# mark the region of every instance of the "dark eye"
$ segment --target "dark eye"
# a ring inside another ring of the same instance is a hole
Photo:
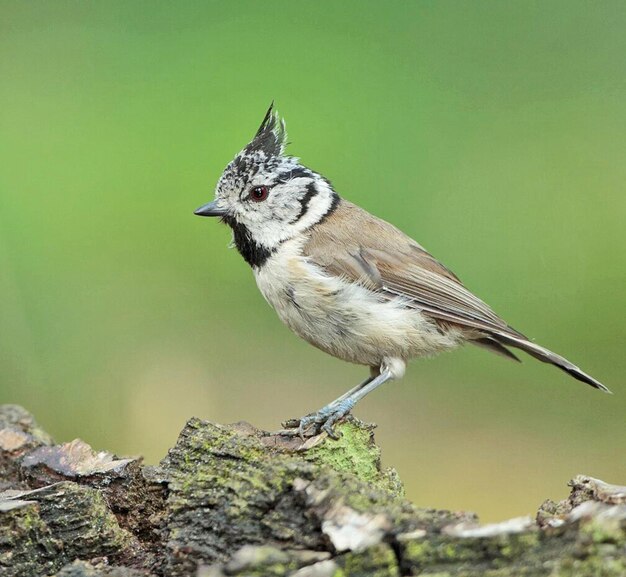
[[[269,190],[267,186],[258,186],[251,189],[250,195],[250,199],[256,202],[261,202],[265,200],[268,196]]]

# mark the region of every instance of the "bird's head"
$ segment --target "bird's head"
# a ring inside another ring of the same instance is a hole
[[[252,266],[260,266],[273,251],[285,241],[296,236],[318,222],[336,206],[338,198],[331,185],[324,177],[300,164],[299,159],[285,155],[286,133],[284,120],[280,118],[271,105],[253,139],[226,167],[217,184],[214,200],[196,210],[195,214],[202,216],[217,216],[233,229],[235,245]]]

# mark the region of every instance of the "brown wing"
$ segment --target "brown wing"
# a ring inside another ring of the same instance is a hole
[[[555,365],[575,378],[607,393],[605,386],[563,357],[531,341],[505,323],[483,302],[465,288],[454,274],[437,261],[422,247],[396,228],[348,202],[342,200],[334,212],[313,228],[304,252],[314,262],[332,274],[360,283],[377,291],[385,298],[405,298],[408,306],[413,306],[443,324],[452,324],[470,329],[474,333],[468,336],[476,343],[502,355],[516,358],[504,345],[519,348],[541,361]]]
[[[482,301],[465,288],[454,274],[432,257],[424,248],[393,226],[375,217],[343,199],[335,211],[312,229],[310,238],[304,249],[305,253],[310,259],[333,275],[342,276],[378,291],[387,298],[401,297],[407,300],[407,306],[418,308],[436,320],[488,332],[497,331],[524,338],[501,319]]]

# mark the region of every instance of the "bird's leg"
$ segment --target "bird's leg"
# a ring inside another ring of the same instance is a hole
[[[297,419],[289,419],[281,424],[287,429],[296,429],[295,433],[303,436],[305,431],[313,424],[317,422],[321,424],[325,420],[324,415],[329,415],[334,407],[351,396],[370,383],[375,377],[373,368],[371,371],[372,375],[318,411],[309,414]]]
[[[288,421],[283,425],[287,428],[297,429],[293,433],[303,437],[307,434],[312,436],[324,430],[333,438],[338,438],[334,431],[334,424],[340,419],[349,413],[358,401],[372,391],[385,382],[395,377],[394,373],[389,368],[385,368],[382,372],[376,371],[378,374],[374,376],[374,371],[372,371],[373,375],[368,379],[318,411],[305,416],[300,419]],[[314,429],[310,432],[311,427]]]
[[[370,376],[358,385],[349,390],[345,393],[330,403],[324,409],[332,405],[336,405],[355,394],[374,380],[378,376],[380,375],[380,371],[379,367],[370,367]]]
[[[338,437],[334,430],[334,426],[336,422],[349,413],[359,400],[390,379],[394,378],[392,372],[388,369],[386,369],[368,383],[353,394],[336,404],[321,426],[321,430],[326,432],[332,439],[337,439]]]

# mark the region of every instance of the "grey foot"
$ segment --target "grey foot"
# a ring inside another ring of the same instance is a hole
[[[298,419],[291,419],[283,423],[283,427],[289,431],[289,434],[297,435],[302,438],[315,436],[325,431],[330,437],[336,440],[341,436],[334,431],[334,425],[349,413],[356,403],[350,399],[346,399],[340,402],[331,404],[323,408],[318,411],[307,415]]]

